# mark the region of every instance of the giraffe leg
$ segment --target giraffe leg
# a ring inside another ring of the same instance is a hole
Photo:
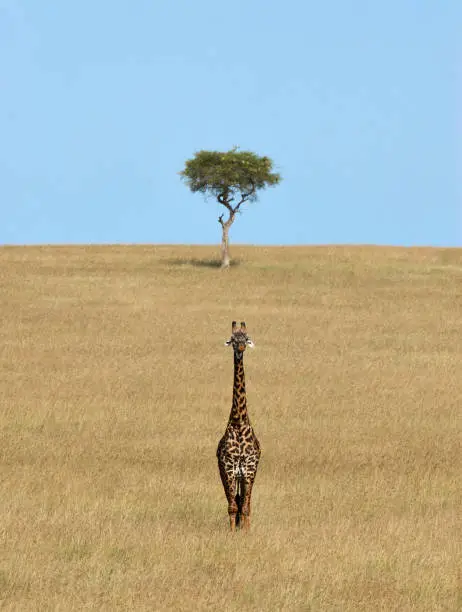
[[[228,503],[228,511],[230,523],[230,529],[232,532],[236,531],[236,517],[238,512],[238,508],[237,504],[235,500],[236,490],[236,486],[234,481],[229,488]]]
[[[230,531],[234,532],[236,529],[236,516],[238,511],[238,507],[235,499],[237,490],[237,486],[236,479],[232,475],[228,475],[225,471],[220,470],[220,474],[227,499],[228,503],[228,510],[230,525]]]
[[[228,501],[228,511],[230,522],[230,530],[234,532],[236,529],[236,516],[238,512],[238,507],[235,499],[237,491],[237,484],[235,478],[231,478],[229,482],[228,487],[228,495],[227,493]]]
[[[250,520],[251,498],[251,494],[255,476],[246,479],[245,484],[245,490],[244,499],[242,507],[242,526],[247,532],[250,528]]]

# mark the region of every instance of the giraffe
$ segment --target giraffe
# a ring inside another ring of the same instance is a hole
[[[218,445],[217,452],[218,466],[226,497],[228,501],[228,511],[231,531],[235,531],[237,527],[242,527],[247,530],[250,528],[250,505],[252,489],[256,474],[261,452],[260,445],[250,424],[247,409],[243,357],[246,346],[254,347],[253,343],[247,334],[245,322],[241,322],[240,329],[233,320],[231,338],[225,344],[234,348],[234,378],[232,407],[228,423],[225,432]]]

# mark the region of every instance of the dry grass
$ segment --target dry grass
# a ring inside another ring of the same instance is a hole
[[[357,247],[277,248],[233,248],[239,265],[224,273],[214,267],[215,248],[122,246],[1,248],[0,271],[2,311],[0,571],[0,607],[5,610],[207,610],[433,611],[462,610],[461,556],[462,458],[462,250]],[[257,347],[245,355],[250,416],[264,450],[254,491],[252,533],[229,535],[226,503],[216,467],[215,447],[226,425],[231,403],[232,351],[223,346],[233,318],[245,320]]]

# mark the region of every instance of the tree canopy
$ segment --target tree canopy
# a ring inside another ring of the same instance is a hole
[[[196,153],[194,157],[186,162],[185,168],[180,174],[192,192],[200,192],[214,195],[222,204],[221,199],[229,201],[237,196],[247,199],[256,199],[257,190],[270,186],[275,186],[282,180],[278,173],[272,172],[273,162],[268,156],[261,157],[250,151],[239,151],[236,146],[228,152],[210,151],[203,150]]]

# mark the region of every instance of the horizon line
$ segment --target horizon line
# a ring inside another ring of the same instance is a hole
[[[352,247],[417,249],[461,249],[462,245],[453,245],[411,244],[375,243],[308,243],[286,244],[265,244],[243,243],[233,242],[229,247],[262,248],[315,248]],[[220,248],[220,243],[180,243],[160,242],[156,243],[134,242],[74,242],[64,243],[59,242],[41,243],[1,243],[0,248],[54,247],[58,248],[71,247],[133,247],[137,246],[142,247],[195,247],[199,248],[208,247]]]

